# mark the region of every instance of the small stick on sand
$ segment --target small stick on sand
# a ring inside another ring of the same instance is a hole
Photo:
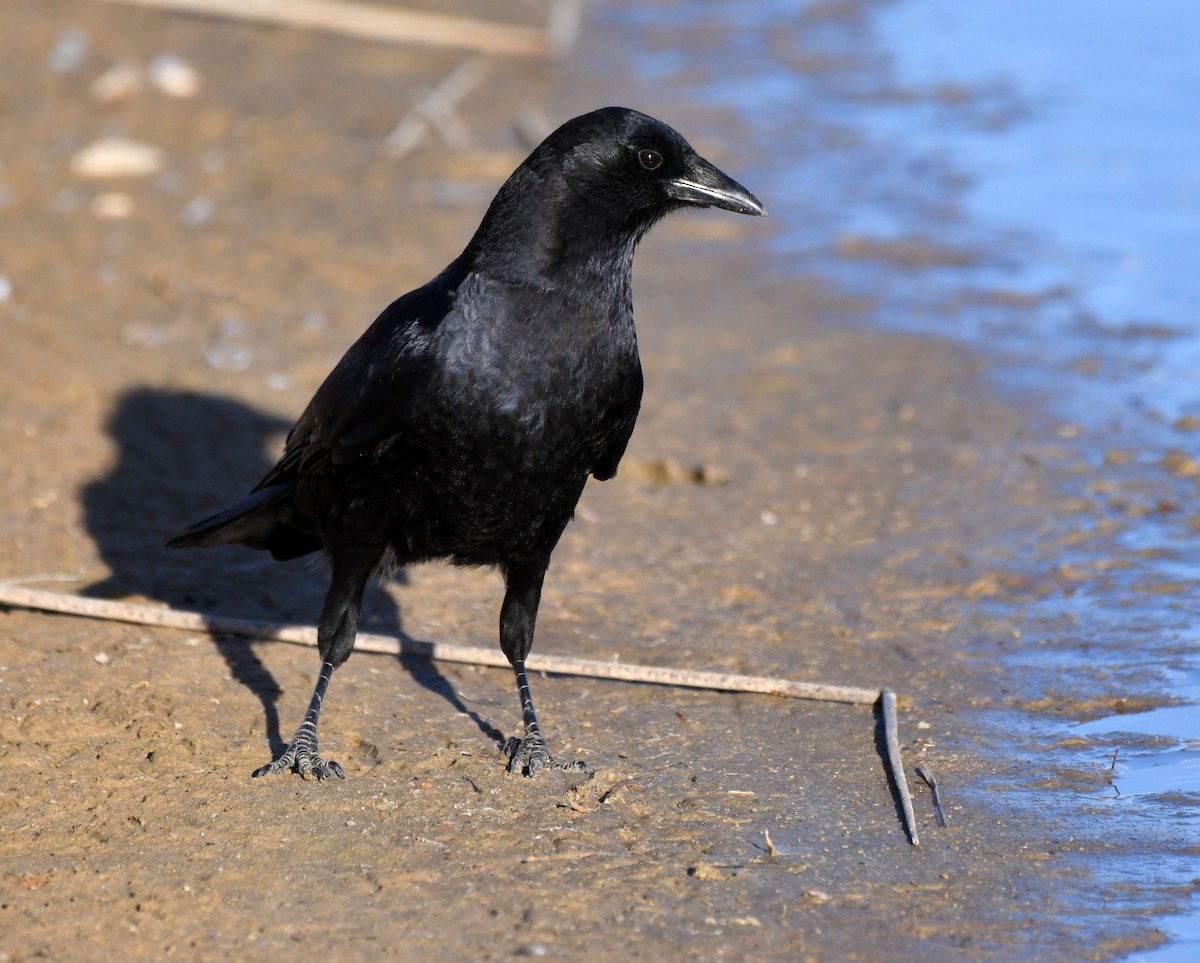
[[[943,829],[947,826],[947,819],[945,815],[936,778],[928,767],[921,766],[916,768],[916,772],[926,783],[931,791],[936,824]]]
[[[879,699],[883,717],[889,771],[900,799],[905,826],[911,842],[914,847],[919,845],[915,816],[912,801],[903,767],[899,742],[895,693],[886,688],[881,691]]]

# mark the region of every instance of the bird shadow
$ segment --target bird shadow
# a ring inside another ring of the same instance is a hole
[[[121,395],[105,426],[118,451],[112,469],[86,486],[81,497],[85,524],[111,574],[81,590],[85,595],[102,598],[148,597],[177,609],[311,624],[328,585],[324,562],[310,558],[284,563],[274,562],[268,555],[232,545],[184,553],[166,548],[165,541],[194,522],[230,505],[248,491],[272,466],[291,422],[236,400],[205,393],[138,387]],[[283,689],[246,640],[217,632],[212,639],[234,678],[262,702],[272,757],[284,750],[277,703]],[[400,663],[416,683],[448,701],[455,710],[471,719],[485,736],[503,744],[503,735],[464,703],[450,682],[432,663],[401,657]],[[373,591],[364,602],[362,630],[404,635],[400,608],[386,592]]]
[[[484,736],[494,742],[501,751],[507,743],[507,738],[503,732],[485,719],[475,710],[469,707],[456,689],[431,661],[401,655],[399,659],[400,663],[416,682],[429,691],[444,698],[456,711],[470,719]]]

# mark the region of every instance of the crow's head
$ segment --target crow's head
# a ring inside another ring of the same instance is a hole
[[[614,257],[628,265],[636,242],[663,215],[684,207],[717,207],[743,214],[763,216],[766,210],[753,194],[699,155],[681,135],[662,122],[630,108],[608,107],[574,118],[549,135],[517,169],[497,194],[470,248],[492,266],[511,275],[549,274],[587,262],[593,265]]]
[[[682,206],[718,207],[743,214],[765,216],[765,209],[753,194],[699,155],[681,135],[662,122],[629,108],[609,107],[570,120],[549,136],[529,160],[539,163],[559,163],[566,189],[589,204],[631,213],[640,212],[662,214]]]

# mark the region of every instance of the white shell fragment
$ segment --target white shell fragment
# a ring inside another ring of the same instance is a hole
[[[118,137],[107,137],[96,141],[75,153],[70,162],[72,172],[78,176],[88,178],[135,177],[147,176],[162,171],[164,164],[162,151],[154,146]]]
[[[201,83],[200,74],[183,59],[173,54],[163,54],[153,59],[146,69],[147,78],[152,85],[165,94],[178,98],[190,98],[198,93]]]
[[[112,66],[93,81],[89,90],[93,100],[102,105],[113,105],[127,100],[140,93],[143,87],[142,72],[136,63],[129,61],[122,61]]]

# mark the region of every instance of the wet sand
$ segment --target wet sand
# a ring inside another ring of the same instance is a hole
[[[335,677],[323,719],[324,749],[347,769],[346,783],[249,778],[296,725],[316,673],[316,655],[303,649],[12,611],[0,612],[0,954],[7,958],[263,958],[290,951],[347,958],[833,959],[1105,959],[1160,941],[1154,918],[1186,901],[1187,889],[1149,883],[1143,868],[1187,853],[1098,805],[1088,821],[1062,821],[1079,797],[1107,785],[1091,753],[1050,753],[1028,712],[1103,715],[1129,703],[1128,681],[1048,679],[1040,707],[1007,659],[1045,616],[1030,603],[1071,585],[1072,571],[1051,568],[1054,545],[1081,530],[1104,537],[1104,514],[1074,492],[1082,467],[1048,419],[989,386],[984,360],[945,340],[880,332],[860,324],[870,307],[815,277],[780,278],[756,270],[757,226],[711,215],[670,221],[642,246],[636,272],[636,304],[648,385],[642,418],[618,480],[590,487],[556,555],[546,587],[536,651],[897,689],[908,766],[929,765],[942,781],[951,825],[935,827],[928,790],[914,780],[922,847],[907,845],[882,767],[869,709],[551,677],[534,681],[544,726],[557,752],[589,759],[598,775],[521,779],[505,773],[497,742],[520,722],[509,673],[357,654]],[[561,67],[503,61],[463,110],[474,145],[459,153],[428,149],[395,164],[377,146],[414,96],[458,63],[458,56],[108,8],[14,0],[0,14],[0,180],[9,196],[0,214],[6,373],[0,401],[7,469],[0,478],[0,576],[71,575],[70,591],[262,618],[311,622],[325,582],[319,564],[275,565],[251,552],[167,553],[163,539],[256,482],[320,378],[386,301],[426,279],[462,248],[496,185],[524,155],[511,121],[528,104],[559,117],[592,106],[587,91],[563,89]],[[466,644],[493,644],[500,583],[492,573],[425,567],[373,593],[368,628]],[[176,102],[149,90],[112,109],[92,104],[87,85],[115,60],[176,51],[202,71],[202,93]],[[67,166],[76,149],[113,128],[166,150],[164,174],[116,183],[80,181]],[[68,25],[87,34],[88,59],[65,76],[45,69],[45,54]],[[127,220],[95,217],[93,197],[116,189],[133,199]],[[737,150],[701,143],[711,158],[737,175]],[[198,197],[211,200],[212,217],[192,224],[184,212]]]

